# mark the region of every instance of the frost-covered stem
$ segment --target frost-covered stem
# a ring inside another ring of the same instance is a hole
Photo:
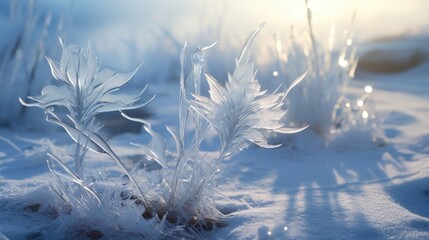
[[[75,114],[74,119],[76,119],[79,124],[85,128],[87,128],[87,124],[83,119],[84,114],[82,110],[83,108],[84,110],[84,101],[82,92],[82,88],[80,85],[79,77],[78,74],[80,66],[80,60],[76,63],[79,64],[74,68],[77,70],[75,74],[75,80],[76,78],[75,87],[75,101],[77,105],[75,109]],[[85,152],[84,148],[81,143],[76,143],[75,151],[76,171],[77,175],[82,179],[84,179],[83,159],[84,159]],[[81,137],[81,135],[80,134],[78,141],[80,141]],[[81,50],[79,48],[79,54]]]
[[[181,67],[180,72],[180,79],[179,102],[179,140],[178,138],[179,144],[178,155],[176,165],[174,171],[172,182],[172,186],[168,202],[168,206],[172,206],[174,203],[175,195],[177,190],[178,182],[178,178],[181,174],[183,168],[187,161],[188,151],[185,152],[186,136],[185,138],[186,125],[188,117],[189,112],[187,106],[184,69],[185,53],[187,44],[186,41],[181,51],[180,58],[180,63]]]
[[[79,177],[79,178],[84,179],[83,162],[84,155],[83,151],[83,147],[78,143],[76,143],[75,148],[75,154],[74,159],[75,157],[76,172]]]
[[[194,81],[194,85],[195,93],[198,97],[201,93],[201,75],[203,66],[205,59],[205,55],[201,48],[199,46],[193,54],[192,61],[193,67]],[[194,158],[197,159],[199,154],[199,147],[201,135],[201,120],[198,114],[195,114],[194,118],[195,124],[195,150],[194,154],[195,154]]]
[[[180,76],[180,80],[179,101],[179,136],[181,150],[180,148],[178,152],[182,152],[185,146],[185,138],[186,124],[189,112],[188,112],[186,96],[185,80],[184,71],[185,52],[187,45],[186,41],[181,51],[180,58],[181,69]]]
[[[185,166],[188,161],[189,157],[195,146],[195,138],[193,138],[193,140],[190,145],[186,152],[182,152],[178,158],[173,176],[172,185],[170,196],[168,202],[168,206],[173,206],[175,197],[179,183],[179,175],[180,177]]]
[[[223,141],[218,160],[215,162],[213,168],[215,169],[218,164],[228,155],[228,153],[232,147],[235,139],[234,138],[236,132],[237,124],[235,124],[232,128],[233,130],[228,132],[226,141]],[[231,154],[232,156],[232,153]]]
[[[230,148],[231,147],[226,147],[228,148],[223,148],[220,152],[219,158],[212,162],[211,166],[207,170],[204,174],[204,176],[208,176],[198,183],[199,186],[196,188],[192,188],[195,189],[197,190],[195,192],[194,190],[193,196],[199,196],[199,194],[204,188],[213,178],[217,169],[219,164],[228,156],[228,152]]]

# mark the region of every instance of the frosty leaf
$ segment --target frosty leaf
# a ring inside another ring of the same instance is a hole
[[[98,72],[94,74],[94,78],[92,82],[91,83],[90,87],[95,89],[104,83],[104,85],[100,88],[97,90],[101,90],[107,83],[106,82],[111,79],[112,79],[115,73],[116,72],[112,69],[108,68],[103,68]]]
[[[267,140],[263,135],[262,133],[254,129],[253,131],[251,130],[246,132],[243,136],[245,138],[261,147],[268,148],[276,148],[280,146],[281,146],[281,144],[277,145],[272,145],[268,144]]]
[[[28,98],[36,101],[40,103],[46,103],[55,101],[64,100],[69,102],[73,102],[73,96],[67,87],[68,86],[61,86],[47,85],[49,86],[45,86],[42,90],[42,95],[34,97],[30,97]]]
[[[176,128],[170,126],[166,126],[167,131],[171,134],[175,142],[176,146],[176,151],[178,154],[179,155],[183,153],[183,149],[180,147],[182,147],[182,143],[178,136]]]
[[[72,85],[72,83],[68,81],[67,77],[63,75],[59,65],[58,63],[54,61],[47,57],[46,58],[46,59],[48,62],[51,69],[51,72],[54,78],[67,85]]]
[[[98,61],[97,57],[95,57],[92,51],[92,48],[90,42],[88,42],[87,58],[88,66],[88,76],[93,76],[99,71],[100,65],[99,61]]]
[[[98,145],[94,142],[88,134],[91,134],[94,138],[95,134],[88,133],[88,131],[81,131],[65,123],[53,118],[48,117],[47,120],[48,121],[58,125],[64,128],[71,138],[77,143],[95,152],[104,153],[106,152]]]
[[[285,111],[273,111],[270,109],[262,109],[257,113],[261,116],[268,119],[277,120],[277,121],[281,119],[286,113]]]
[[[263,27],[264,27],[265,23],[261,23],[259,27],[251,33],[251,34],[246,41],[244,45],[240,55],[239,60],[240,65],[248,63],[250,59],[252,47],[253,47],[253,41],[254,39]]]
[[[223,86],[213,77],[207,73],[205,75],[208,83],[209,85],[209,93],[212,101],[216,103],[220,103],[226,98],[223,96],[227,96],[227,89]]]
[[[305,72],[292,82],[292,83],[284,93],[283,96],[283,98],[282,103],[286,97],[291,90],[297,85],[307,76],[308,72],[307,70],[306,72]]]
[[[98,75],[95,76],[95,79],[94,84],[98,84],[101,80],[102,84],[102,92],[104,89],[104,92],[110,89],[118,88],[122,86],[131,80],[131,79],[135,74],[137,72],[141,65],[137,67],[135,71],[127,73],[116,73],[112,70],[111,69],[107,70],[104,70],[102,74]]]
[[[275,130],[276,132],[288,134],[297,133],[302,131],[309,127],[309,125],[307,125],[307,126],[299,128],[289,128],[285,127],[279,128]]]

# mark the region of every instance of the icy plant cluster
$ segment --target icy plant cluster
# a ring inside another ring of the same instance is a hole
[[[43,14],[37,7],[36,1],[10,1],[9,17],[0,29],[2,36],[0,40],[0,110],[0,125],[10,125],[15,123],[24,116],[25,110],[18,102],[17,98],[29,95],[39,91],[44,84],[50,79],[44,68],[43,62],[43,58],[48,51],[48,46],[51,40],[51,36],[58,34],[62,27],[62,20],[55,22],[50,14]],[[37,26],[38,22],[43,22],[42,26]]]
[[[47,121],[62,127],[75,142],[75,148],[71,157],[75,165],[75,171],[66,164],[65,157],[49,153],[48,165],[54,180],[53,189],[61,203],[57,210],[73,215],[86,216],[93,223],[100,219],[107,218],[109,222],[115,222],[115,228],[123,230],[130,226],[126,221],[118,221],[125,212],[132,211],[133,219],[138,222],[147,222],[146,226],[152,226],[151,234],[145,229],[127,229],[134,232],[143,231],[142,236],[151,237],[167,236],[173,232],[187,229],[180,234],[196,236],[203,230],[210,230],[223,225],[224,216],[216,207],[215,175],[219,171],[220,163],[238,151],[245,149],[250,141],[264,148],[278,147],[278,145],[270,145],[262,132],[267,131],[282,133],[295,133],[305,128],[286,128],[281,120],[286,112],[283,108],[284,100],[291,89],[301,81],[303,76],[295,80],[285,92],[269,93],[261,88],[250,60],[254,39],[263,26],[262,24],[247,40],[233,72],[223,84],[204,72],[205,52],[213,46],[196,49],[192,56],[192,69],[189,75],[185,77],[186,46],[181,50],[180,60],[181,66],[179,104],[179,128],[166,127],[175,141],[176,151],[168,151],[165,139],[152,129],[151,123],[146,120],[134,118],[122,113],[125,118],[143,124],[143,128],[152,137],[148,143],[132,143],[142,151],[142,157],[130,171],[99,132],[102,127],[96,119],[98,113],[138,108],[148,103],[140,100],[144,90],[136,96],[120,92],[120,88],[129,81],[135,72],[124,74],[115,72],[107,68],[101,69],[99,62],[92,52],[90,45],[86,51],[76,46],[65,46],[62,41],[63,53],[59,63],[47,58],[53,75],[60,85],[47,85],[40,96],[28,97],[33,103],[20,102],[24,105],[44,108]],[[105,154],[113,160],[124,173],[117,185],[95,183],[86,177],[84,169],[87,150]],[[220,140],[220,149],[213,155],[201,150],[201,144],[205,141],[210,127],[216,131]],[[209,95],[204,97],[201,91],[201,83],[204,75],[209,87]],[[187,131],[191,126],[195,131]]]
[[[328,40],[328,46],[324,47],[313,33],[312,18],[312,13],[307,0],[306,1],[307,17],[308,27],[303,36],[296,36],[292,28],[289,46],[285,49],[280,39],[276,39],[276,47],[280,64],[280,68],[287,82],[291,82],[291,76],[296,76],[308,69],[308,73],[304,81],[293,91],[288,99],[289,103],[288,121],[298,125],[304,123],[309,124],[311,129],[323,138],[328,142],[337,135],[351,130],[362,129],[371,129],[375,130],[373,122],[375,117],[369,97],[372,90],[367,92],[357,100],[352,100],[347,97],[345,93],[345,89],[350,79],[354,77],[354,73],[357,65],[356,48],[353,43],[353,35],[351,31],[345,31],[343,40],[341,42],[342,47],[338,53],[334,51],[334,47],[335,29],[333,27]],[[353,24],[356,12],[356,9],[353,15],[352,25]],[[302,37],[304,39],[296,39]]]

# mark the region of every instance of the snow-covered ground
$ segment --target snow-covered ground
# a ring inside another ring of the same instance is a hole
[[[423,34],[359,44],[361,60],[356,79],[352,80],[347,89],[348,94],[358,96],[367,84],[373,87],[372,97],[380,126],[380,140],[374,145],[358,134],[348,133],[327,146],[321,138],[310,131],[304,131],[284,139],[284,146],[274,149],[264,149],[253,146],[222,162],[219,172],[216,176],[219,194],[217,201],[218,209],[226,215],[226,225],[205,233],[200,237],[210,239],[429,239],[429,56],[428,37]],[[117,217],[119,223],[111,222],[102,214],[88,217],[100,224],[87,227],[85,219],[61,214],[51,207],[56,203],[56,195],[50,187],[53,180],[46,163],[46,152],[53,152],[61,157],[67,155],[71,141],[65,133],[46,124],[45,129],[28,130],[18,127],[0,127],[0,240],[11,239],[77,239],[131,239],[140,237],[123,231],[119,224],[128,224],[127,229],[138,231],[153,226],[146,223],[135,206],[121,212],[125,216]],[[149,91],[158,96],[147,108],[154,128],[164,136],[168,136],[165,125],[178,126],[178,82],[164,80],[150,82]],[[113,162],[106,156],[90,152],[86,161],[87,167],[97,182],[116,185],[121,174]],[[138,148],[131,146],[128,142],[141,142],[147,140],[147,134],[129,132],[109,137],[109,142],[114,150],[130,165],[141,153]],[[215,148],[218,143],[215,139],[208,149]],[[133,114],[148,116],[145,110]],[[159,60],[149,68],[157,69]],[[170,147],[174,145],[172,140],[168,138]],[[162,73],[165,78],[171,73]],[[174,52],[162,56],[171,56]],[[125,121],[118,124],[129,124]]]

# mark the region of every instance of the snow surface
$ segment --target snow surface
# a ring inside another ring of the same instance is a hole
[[[415,68],[395,74],[378,74],[362,73],[359,79],[352,81],[348,90],[351,94],[358,92],[366,85],[373,85],[377,113],[381,121],[384,143],[377,146],[353,139],[359,137],[351,134],[343,139],[342,144],[326,147],[319,137],[308,131],[297,134],[287,141],[284,147],[270,150],[252,147],[223,162],[217,178],[219,192],[224,196],[217,201],[221,211],[227,213],[226,226],[207,233],[202,237],[213,239],[429,239],[429,103],[429,70]],[[0,136],[11,140],[20,147],[20,152],[4,142],[0,142],[0,232],[10,239],[27,239],[42,237],[37,233],[42,229],[56,228],[50,223],[49,210],[45,205],[52,200],[53,193],[49,193],[50,175],[46,165],[45,148],[35,145],[26,139],[54,138],[57,146],[67,143],[67,136],[54,130],[46,132],[30,132],[1,128]],[[177,89],[162,83],[152,85],[151,90],[159,96],[152,104],[158,106],[151,109],[154,115],[151,120],[158,131],[167,136],[164,125],[177,125]],[[124,158],[129,160],[139,154],[138,149],[129,145],[127,141],[137,141],[145,136],[129,133],[113,137],[110,142],[115,150]],[[101,175],[118,175],[109,160],[92,153],[87,161],[88,167]],[[43,211],[34,213],[27,208],[36,202],[41,202]],[[60,153],[65,154],[66,148],[53,148]],[[1,234],[0,239],[5,239]]]

